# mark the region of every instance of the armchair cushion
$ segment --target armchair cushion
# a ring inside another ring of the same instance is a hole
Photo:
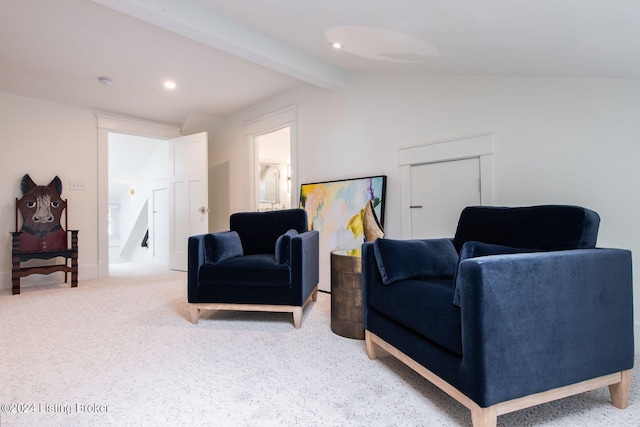
[[[450,239],[411,240],[378,239],[373,243],[375,257],[383,284],[388,285],[400,280],[431,277],[452,277],[457,265],[458,255]]]
[[[206,262],[215,263],[230,258],[239,256],[243,256],[243,248],[238,233],[232,231],[227,232],[222,232],[206,234],[205,237],[205,249],[206,253],[205,258]]]
[[[300,234],[294,229],[290,229],[276,240],[275,249],[275,254],[276,262],[281,265],[290,263],[290,257],[291,237]]]
[[[528,248],[544,250],[556,250],[594,248],[596,243],[600,219],[597,213],[589,209],[577,206],[561,205],[541,205],[540,206],[512,207],[474,206],[465,208],[461,213],[454,239],[454,244],[457,250],[461,250],[464,243],[468,241],[477,241],[513,247]]]
[[[200,267],[199,276],[200,283],[204,285],[229,286],[234,286],[239,287],[252,285],[271,286],[285,286],[289,287],[291,283],[289,266],[283,265],[278,265],[273,255],[263,254],[256,254],[230,258],[221,261],[215,264],[205,264]]]
[[[263,212],[242,212],[232,214],[230,218],[230,230],[237,232],[240,237],[242,244],[244,255],[259,254],[274,254],[275,243],[279,237],[290,229],[294,229],[300,233],[308,231],[308,224],[306,211],[303,209],[288,209]]]
[[[538,252],[540,250],[520,248],[516,248],[505,246],[485,243],[474,241],[469,241],[464,243],[459,255],[458,268],[455,273],[454,278],[454,289],[453,304],[459,307],[460,305],[460,291],[456,284],[459,264],[466,259],[485,256],[496,255]]]
[[[372,308],[402,325],[412,330],[454,353],[462,354],[462,337],[460,308],[451,304],[453,290],[451,284],[451,279],[435,278],[431,279],[411,279],[399,281],[392,286],[388,286],[378,283],[370,287],[368,297],[368,302]]]

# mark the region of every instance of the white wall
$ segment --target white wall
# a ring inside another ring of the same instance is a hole
[[[627,248],[633,250],[636,266],[640,256],[640,228],[637,224],[640,201],[635,188],[640,179],[640,119],[640,81],[598,79],[560,79],[356,74],[351,76],[344,90],[332,92],[306,87],[276,97],[226,120],[210,148],[210,167],[229,162],[228,182],[215,183],[230,188],[229,212],[215,213],[220,216],[247,209],[245,194],[250,156],[242,132],[244,122],[294,104],[298,106],[299,183],[383,174],[388,176],[385,229],[389,238],[401,238],[400,190],[398,152],[400,148],[424,144],[433,141],[490,131],[495,134],[495,202],[499,205],[527,205],[549,203],[579,204],[596,210],[602,218],[598,242],[599,246]],[[321,266],[321,282],[330,281],[328,266]],[[640,302],[640,286],[635,279],[635,303]],[[636,325],[640,325],[640,310],[636,310]],[[227,218],[216,218],[222,224]]]
[[[22,196],[20,182],[23,175],[27,172],[37,184],[46,185],[58,174],[63,185],[62,197],[68,199],[69,228],[79,229],[79,280],[97,275],[97,241],[96,220],[97,216],[96,133],[96,117],[92,111],[39,100],[0,93],[0,144],[2,151],[0,162],[0,228],[0,238],[3,243],[0,247],[0,289],[9,289],[11,282],[11,241],[9,233],[15,229],[15,198]],[[54,275],[45,276],[35,275],[21,279],[24,287],[32,283],[58,282],[62,276]],[[85,183],[86,191],[69,191],[69,181],[81,181]]]
[[[36,183],[47,185],[57,174],[62,181],[63,187],[62,197],[68,199],[69,211],[69,227],[79,230],[79,287],[83,281],[98,277],[98,197],[104,197],[106,209],[108,194],[99,194],[98,175],[100,168],[99,163],[105,160],[98,158],[98,134],[96,112],[92,110],[0,92],[0,183],[0,230],[3,243],[0,247],[0,290],[8,291],[11,287],[11,245],[10,232],[15,230],[15,197],[21,197],[20,182],[25,173],[29,173]],[[220,119],[203,115],[193,115],[183,127],[185,135],[208,130],[210,136],[215,133]],[[35,283],[59,283],[62,276],[53,275],[34,275],[22,279],[23,288]],[[86,191],[69,191],[69,181],[81,181],[85,183]],[[106,239],[106,227],[103,233]]]

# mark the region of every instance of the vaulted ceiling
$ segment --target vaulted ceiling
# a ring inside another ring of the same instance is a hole
[[[224,117],[271,96],[308,83],[331,91],[341,88],[350,72],[413,73],[448,75],[474,75],[640,79],[640,0],[559,0],[393,0],[295,0],[13,0],[0,2],[0,91],[141,118],[182,125],[192,113]],[[173,90],[164,89],[163,82],[170,79],[178,86]],[[111,78],[111,87],[98,82],[100,76]],[[333,49],[331,42],[342,42],[344,49]]]

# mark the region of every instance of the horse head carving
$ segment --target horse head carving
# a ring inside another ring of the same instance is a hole
[[[61,179],[57,175],[47,186],[37,185],[27,173],[22,179],[21,186],[23,197],[16,202],[23,219],[21,243],[20,251],[51,251],[67,249],[67,235],[60,222],[61,215],[66,207],[66,201],[61,198],[62,186]]]

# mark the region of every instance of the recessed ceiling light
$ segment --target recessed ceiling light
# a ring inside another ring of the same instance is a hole
[[[164,84],[165,88],[170,89],[175,89],[176,87],[176,83],[172,81],[165,81]]]
[[[334,42],[331,44],[333,48],[338,49],[342,49],[343,47],[344,46],[340,43],[338,42]]]
[[[432,45],[426,41],[411,35],[383,28],[360,26],[337,26],[326,29],[325,34],[326,40],[335,47],[335,41],[340,39],[341,51],[366,58],[387,61],[409,63],[425,63],[440,55],[439,51]]]

